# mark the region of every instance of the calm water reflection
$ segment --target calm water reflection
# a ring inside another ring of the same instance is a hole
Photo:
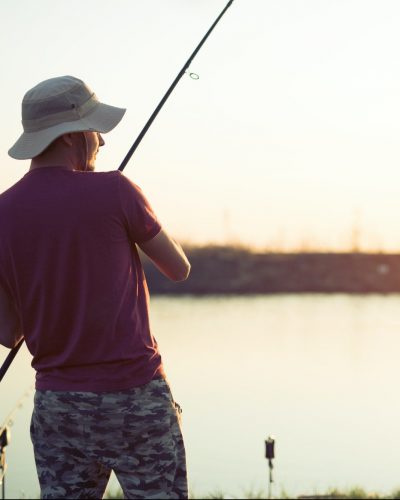
[[[152,298],[152,327],[160,346],[169,379],[176,399],[182,405],[191,487],[196,496],[218,489],[239,497],[245,489],[267,489],[267,463],[264,457],[264,440],[269,433],[276,437],[275,496],[283,489],[293,495],[336,487],[360,485],[366,489],[389,492],[400,485],[398,466],[400,459],[400,400],[398,395],[400,331],[400,296],[284,295],[280,296]],[[9,497],[36,496],[38,491],[28,427],[32,403],[30,397],[16,414],[12,441],[8,454],[9,472],[7,488]],[[21,352],[2,385],[0,417],[4,417],[31,383],[34,376],[29,366],[29,353]],[[7,351],[1,349],[2,360]]]

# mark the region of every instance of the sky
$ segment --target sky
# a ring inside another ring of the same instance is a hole
[[[238,244],[266,250],[400,251],[400,29],[400,2],[393,0],[235,0],[189,68],[200,75],[199,81],[184,75],[123,173],[142,187],[165,229],[185,244]],[[3,126],[0,141],[0,192],[7,189],[28,171],[29,161],[13,161],[6,153],[21,133],[20,104],[24,93],[43,79],[69,74],[83,79],[104,103],[127,108],[127,113],[118,127],[104,137],[106,142],[98,157],[98,171],[115,170],[171,83],[227,1],[220,0],[38,0],[0,0],[1,89]]]

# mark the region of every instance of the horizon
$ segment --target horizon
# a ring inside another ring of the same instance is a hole
[[[244,251],[249,253],[268,254],[349,254],[372,255],[400,255],[400,249],[396,250],[385,250],[377,248],[372,248],[364,249],[359,247],[355,248],[350,247],[341,249],[334,249],[326,247],[293,247],[289,248],[269,246],[262,247],[260,246],[253,246],[248,244],[235,241],[220,242],[216,241],[194,242],[184,240],[179,242],[185,250],[189,251],[194,250],[211,248],[214,249],[228,249],[240,251]]]

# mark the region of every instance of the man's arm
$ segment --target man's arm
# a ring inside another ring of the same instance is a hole
[[[21,328],[17,312],[10,298],[1,285],[0,288],[0,344],[10,349],[14,347],[22,337]]]
[[[142,250],[152,261],[156,266],[165,276],[174,281],[183,281],[188,277],[190,270],[190,264],[180,245],[175,241],[161,228],[161,231],[152,239],[144,243],[140,243],[139,246]]]

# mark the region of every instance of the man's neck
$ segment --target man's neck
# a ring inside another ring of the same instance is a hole
[[[30,169],[28,170],[33,170],[43,168],[62,167],[69,170],[74,170],[75,168],[74,162],[72,160],[69,156],[64,154],[55,152],[54,154],[45,154],[31,160]]]

